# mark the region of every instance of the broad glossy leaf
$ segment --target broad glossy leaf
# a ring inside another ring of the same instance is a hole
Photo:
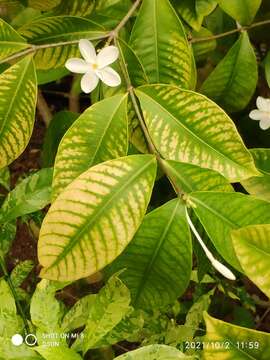
[[[230,264],[240,271],[243,271],[234,250],[230,234],[231,230],[240,228],[248,225],[265,224],[270,223],[270,203],[251,196],[238,193],[204,192],[194,192],[189,195],[190,203],[205,229],[217,250],[223,257]]]
[[[197,61],[201,61],[206,59],[209,54],[215,50],[217,43],[216,39],[212,39],[207,41],[195,42],[195,40],[192,44],[192,48],[194,53],[195,60]],[[202,38],[211,37],[213,36],[213,33],[206,28],[202,26],[199,32],[192,31],[192,39],[198,39]]]
[[[192,248],[190,232],[186,220],[184,205],[180,200],[175,199],[147,214],[134,238],[123,253],[116,260],[109,269],[109,273],[113,273],[122,269],[126,269],[120,276],[131,292],[134,306],[145,309],[160,308],[173,303],[183,293],[187,286],[190,278],[192,265]]]
[[[241,182],[244,188],[251,194],[255,196],[264,200],[270,201],[270,149],[252,149],[250,151],[254,159],[256,167],[261,172],[261,176],[256,177],[252,177]]]
[[[0,253],[3,257],[8,253],[13,240],[14,240],[16,233],[16,221],[11,221],[13,222],[2,224],[0,226]]]
[[[7,23],[4,20],[0,19],[0,60],[4,59],[12,54],[24,49],[28,47],[29,46],[23,38]]]
[[[214,9],[217,5],[217,2],[214,0],[181,0],[183,1],[174,0],[175,6],[178,11],[180,15],[194,30],[199,31],[200,29],[205,16],[209,15]]]
[[[108,29],[112,29],[116,27],[126,14],[129,10],[131,8],[132,4],[131,0],[100,0],[96,1],[95,8],[93,12],[90,16],[93,21],[103,25]]]
[[[104,28],[87,19],[71,16],[57,16],[53,17],[48,17],[42,18],[27,24],[19,29],[20,34],[27,39],[29,43],[37,45],[54,44],[70,41],[79,40],[83,38],[94,39],[105,34]],[[43,49],[38,50],[34,58],[37,69],[46,70],[55,69],[61,67],[63,67],[68,58],[80,57],[80,55],[77,43],[69,45],[56,45]]]
[[[69,184],[77,177],[92,166],[101,162],[126,155],[128,146],[127,121],[127,110],[126,108],[127,96],[122,94],[104,100],[95,104],[90,107],[76,120],[63,137],[59,146],[55,162],[53,184],[53,199]]]
[[[270,267],[270,224],[266,225],[258,225],[245,227],[241,229],[232,231],[232,238],[235,252],[244,271],[247,276],[270,298],[270,279],[267,275]]]
[[[165,160],[163,163],[171,177],[173,179],[180,189],[187,193],[195,191],[220,191],[229,192],[233,191],[233,188],[227,179],[217,172],[209,169],[199,167],[199,166],[187,163],[169,160]]]
[[[35,349],[42,357],[43,358],[47,360],[59,360],[63,359],[68,360],[82,360],[83,358],[77,353],[73,350],[67,347],[62,345],[63,346],[41,346],[35,347]]]
[[[9,222],[14,219],[21,216],[34,212],[43,208],[51,202],[52,169],[50,168],[44,168],[33,174],[29,176],[18,184],[8,195],[5,200],[0,210],[0,223]]]
[[[218,3],[221,8],[228,14],[238,22],[242,25],[249,25],[253,20],[262,2],[262,0],[217,0]]]
[[[0,168],[2,168],[14,161],[24,150],[29,141],[33,129],[37,92],[37,87],[35,69],[31,56],[28,56],[9,68],[0,75],[0,151],[1,155],[0,160]]]
[[[119,323],[129,310],[130,296],[129,290],[117,276],[113,276],[100,291],[95,300],[90,310],[88,318],[84,332],[84,336],[82,340],[82,346],[84,355],[88,349],[95,348],[97,343],[110,331]]]
[[[235,182],[257,174],[257,172],[252,157],[246,148],[232,121],[221,108],[201,94],[186,90],[182,90],[176,86],[164,85],[153,85],[143,86],[136,90],[149,132],[158,150],[165,159],[174,160],[190,163],[218,171],[232,182]]]
[[[0,169],[0,185],[4,187],[6,190],[10,190],[10,172],[8,167],[7,167]]]
[[[169,0],[144,0],[142,4],[131,34],[130,42],[129,43],[131,47],[136,53],[142,64],[148,77],[150,83],[171,83],[176,84],[184,88],[194,88],[196,83],[196,77],[193,54],[190,46],[187,40],[184,29],[181,22],[170,3]]]
[[[230,112],[242,110],[250,101],[255,91],[257,83],[258,77],[257,62],[255,54],[247,33],[243,32],[239,38],[225,56],[214,69],[207,79],[206,79],[201,88],[201,92],[216,102],[225,109]],[[252,73],[252,77],[248,75]]]
[[[70,1],[62,0],[58,7],[54,9],[54,13],[57,14],[62,15],[64,14],[83,17],[91,14],[95,6],[95,0],[74,0]]]
[[[57,6],[62,1],[60,0],[28,0],[28,6],[35,9],[46,11],[51,9]]]
[[[258,360],[268,360],[270,356],[270,334],[230,324],[214,318],[205,313],[204,314],[204,318],[206,323],[207,331],[206,337],[204,338],[204,342],[218,344],[221,346],[206,346],[203,352],[203,359],[208,360],[218,359],[219,360],[245,360],[249,359]]]
[[[192,356],[188,356],[184,354],[175,348],[170,346],[162,345],[154,344],[156,345],[151,345],[143,347],[133,351],[128,352],[114,359],[117,360],[171,360],[180,360],[182,359],[191,360],[196,358]]]
[[[95,273],[111,262],[121,253],[131,240],[138,228],[142,220],[150,198],[156,173],[156,162],[154,157],[150,155],[135,155],[105,162],[97,165],[82,174],[63,191],[52,205],[42,225],[38,246],[39,261],[44,268],[41,273],[42,277],[51,279],[66,280],[75,280]]]

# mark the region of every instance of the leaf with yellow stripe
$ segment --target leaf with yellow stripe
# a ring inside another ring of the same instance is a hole
[[[126,155],[128,146],[127,121],[127,95],[121,94],[108,98],[93,105],[86,110],[73,124],[65,134],[59,146],[55,162],[54,170],[53,189],[53,199],[71,182],[82,173],[92,166],[101,162]]]
[[[60,0],[28,0],[28,6],[32,8],[40,10],[45,11],[52,9],[58,5],[62,1]]]
[[[2,168],[14,161],[24,150],[28,143],[31,135],[34,123],[35,110],[37,93],[37,84],[34,64],[30,55],[9,68],[0,75],[0,160],[0,168]]]
[[[246,328],[231,324],[214,318],[205,313],[204,314],[204,318],[206,325],[207,333],[204,339],[204,343],[210,346],[204,346],[203,355],[203,360],[212,360],[216,359],[221,360],[268,360],[270,357],[270,334],[264,332]]]
[[[176,84],[184,88],[194,88],[196,84],[196,71],[194,63],[194,59],[191,47],[187,40],[184,28],[174,9],[168,0],[144,0],[142,4],[132,31],[129,44],[135,52],[143,66],[150,83],[171,83]]]
[[[52,46],[37,50],[34,58],[37,69],[42,70],[48,70],[63,67],[67,59],[80,56],[77,43],[66,45],[67,44],[57,45],[59,43],[79,40],[83,38],[90,39],[88,40],[94,39],[105,34],[104,28],[97,24],[89,20],[73,16],[56,16],[52,17],[41,18],[25,25],[19,29],[20,34],[27,39],[28,42],[32,44],[39,45],[52,44]]]
[[[70,1],[62,0],[59,5],[55,10],[54,8],[54,13],[57,14],[61,15],[66,14],[76,16],[86,16],[91,14],[95,6],[95,0],[76,0]]]
[[[236,182],[259,174],[256,168],[251,155],[245,146],[234,124],[224,111],[213,102],[204,96],[195,92],[181,89],[175,86],[157,84],[140,87],[136,90],[148,129],[155,145],[161,154],[166,159],[190,163],[217,171],[232,182]]]
[[[61,281],[71,281],[88,276],[98,271],[111,262],[121,253],[131,240],[138,228],[144,216],[151,195],[156,173],[156,159],[151,155],[134,155],[105,162],[92,167],[77,178],[61,193],[51,207],[45,218],[40,231],[38,246],[38,255],[40,263],[44,267],[41,272],[41,277]]]
[[[269,272],[270,264],[270,224],[263,225],[253,225],[232,231],[232,238],[235,252],[246,275],[270,298],[270,277],[265,275]]]
[[[28,47],[29,46],[23,38],[7,23],[4,20],[0,19],[0,60],[4,59],[12,54],[24,49]]]

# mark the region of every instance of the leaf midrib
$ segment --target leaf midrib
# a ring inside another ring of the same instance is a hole
[[[123,185],[102,205],[94,215],[93,218],[91,213],[90,218],[91,218],[90,220],[88,215],[87,220],[86,218],[85,223],[82,227],[71,239],[71,240],[64,249],[64,250],[49,267],[45,269],[48,270],[54,267],[59,264],[60,260],[61,262],[73,248],[81,237],[87,230],[87,229],[91,227],[92,225],[96,220],[115,199],[119,194],[123,192],[125,188],[129,188],[128,187],[134,180],[136,178],[148,167],[150,166],[150,165],[154,160],[154,158],[151,158],[144,166],[137,171],[134,175],[130,177],[128,181],[123,183]]]

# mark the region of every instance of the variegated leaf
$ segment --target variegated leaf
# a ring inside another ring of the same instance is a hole
[[[64,44],[61,45],[62,42],[75,41],[84,38],[91,40],[106,34],[103,28],[97,24],[87,19],[71,16],[56,16],[54,17],[49,17],[41,18],[25,25],[19,29],[20,34],[27,39],[28,42],[32,44],[39,45],[52,44],[53,46],[41,49],[37,51],[34,59],[38,70],[46,70],[55,69],[63,66],[68,58],[76,57],[80,56],[77,43],[68,45]]]
[[[28,0],[28,6],[33,8],[36,9],[46,11],[51,9],[57,6],[62,1],[60,0]]]
[[[65,134],[59,146],[55,162],[54,170],[53,189],[53,198],[57,197],[61,191],[78,176],[92,166],[104,161],[127,155],[128,142],[127,125],[127,95],[120,94],[109,98],[95,104],[88,108],[73,124]]]
[[[64,14],[76,16],[82,16],[82,17],[90,15],[93,10],[95,6],[95,0],[74,0],[70,1],[62,0],[58,7],[54,10],[55,15],[56,14],[62,15]]]
[[[246,148],[232,121],[221,108],[201,94],[186,90],[182,90],[176,86],[156,84],[158,85],[149,85],[141,87],[136,90],[149,132],[158,150],[165,159],[180,161],[190,163],[218,171],[225,177],[232,182],[236,182],[258,174],[251,155]]]
[[[176,84],[184,88],[194,88],[196,83],[196,71],[191,47],[187,40],[183,26],[174,9],[168,0],[144,0],[142,4],[132,31],[129,44],[141,61],[150,83],[171,83]]]
[[[31,56],[28,56],[9,68],[0,75],[0,151],[1,155],[0,160],[0,168],[2,168],[14,161],[24,150],[29,141],[32,131],[34,123],[35,110],[37,93],[37,83],[34,65]]]
[[[59,196],[51,207],[45,218],[41,228],[38,246],[38,255],[40,263],[44,268],[41,273],[43,278],[62,280],[75,280],[93,274],[114,260],[125,248],[136,232],[142,220],[149,201],[156,173],[156,162],[154,157],[150,155],[135,155],[105,162],[97,165],[82,174],[67,187]]]

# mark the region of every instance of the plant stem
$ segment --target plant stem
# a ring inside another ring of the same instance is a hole
[[[216,39],[222,38],[230,35],[244,31],[247,31],[251,29],[265,25],[270,24],[270,20],[264,20],[266,21],[262,21],[249,25],[251,26],[247,26],[239,27],[235,29],[222,33],[219,34],[206,37],[196,38],[190,40],[191,43],[197,43],[201,42],[210,41]]]
[[[48,128],[52,118],[52,114],[48,105],[41,91],[42,90],[38,90],[37,104],[37,108],[47,128]]]
[[[22,318],[24,325],[24,329],[25,335],[26,335],[31,332],[26,318],[23,310],[20,303],[15,289],[9,275],[5,264],[5,260],[3,258],[1,254],[0,256],[0,267],[8,284],[8,285],[15,300],[15,301],[18,311],[20,314]]]

